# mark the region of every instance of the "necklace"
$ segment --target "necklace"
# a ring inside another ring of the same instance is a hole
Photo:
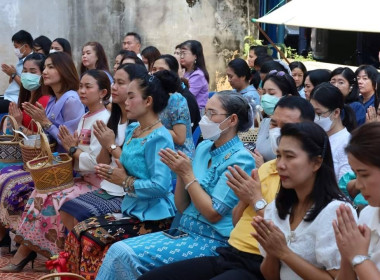
[[[129,145],[129,144],[134,137],[138,137],[139,136],[145,132],[149,130],[161,121],[159,118],[157,121],[143,129],[142,130],[140,125],[140,127],[138,127],[140,131],[139,132],[138,134],[136,133],[137,129],[136,128],[132,135],[129,139],[126,144]]]

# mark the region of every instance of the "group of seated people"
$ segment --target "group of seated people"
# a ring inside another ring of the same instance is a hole
[[[35,122],[39,122],[59,153],[67,153],[73,158],[75,178],[72,186],[44,193],[35,188],[30,172],[21,164],[1,163],[0,180],[0,246],[11,248],[10,231],[17,246],[10,264],[0,268],[0,272],[18,273],[39,254],[48,258],[56,255],[65,260],[63,269],[91,279],[354,279],[380,279],[378,254],[380,197],[376,186],[380,176],[380,120],[377,116],[377,71],[371,65],[360,66],[355,73],[348,68],[307,71],[302,62],[293,62],[288,66],[272,59],[264,47],[252,47],[247,61],[237,58],[228,63],[226,74],[233,90],[217,92],[209,98],[209,79],[201,42],[188,40],[175,47],[175,56],[160,53],[154,46],[147,47],[140,54],[141,38],[137,33],[127,33],[123,41],[123,50],[117,54],[112,76],[103,47],[97,41],[83,45],[79,74],[72,59],[70,43],[61,37],[52,42],[43,35],[33,40],[28,32],[21,30],[11,38],[21,63],[21,71],[10,65],[2,65],[2,71],[10,76],[10,83],[0,107],[17,121],[19,129],[27,135],[38,134]],[[259,125],[255,150],[246,149],[238,134]],[[203,137],[200,143],[192,137],[198,126]],[[18,85],[18,95],[13,94]]]

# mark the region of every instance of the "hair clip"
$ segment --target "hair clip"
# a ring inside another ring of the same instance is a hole
[[[150,77],[148,81],[149,83],[153,82],[154,78],[154,75],[150,74],[149,75]]]
[[[271,70],[268,74],[269,75],[274,75],[282,77],[283,76],[286,74],[284,71]]]
[[[276,70],[271,70],[268,74],[268,75],[272,75],[277,74],[278,71]]]

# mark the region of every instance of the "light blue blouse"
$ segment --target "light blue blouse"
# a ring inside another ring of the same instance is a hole
[[[142,138],[132,138],[133,132],[139,125],[138,123],[132,123],[127,127],[125,140],[120,160],[126,170],[127,174],[137,178],[134,184],[135,193],[126,194],[121,205],[122,213],[127,216],[132,216],[137,218],[142,221],[149,220],[159,220],[175,216],[176,209],[174,202],[174,196],[172,192],[171,177],[170,169],[161,161],[158,152],[162,149],[169,148],[174,149],[172,137],[168,130],[163,126],[154,130],[148,135]]]
[[[304,87],[302,87],[302,88],[298,90],[299,95],[303,98],[306,99],[305,90],[304,92]]]
[[[172,130],[174,125],[179,124],[184,124],[186,127],[186,137],[185,141],[183,145],[174,144],[176,150],[182,151],[188,156],[192,159],[195,149],[194,144],[192,136],[191,121],[190,114],[188,106],[186,99],[182,95],[178,93],[173,93],[169,99],[168,104],[164,110],[160,114],[160,118],[162,123],[167,129]]]
[[[242,141],[236,136],[219,148],[212,149],[214,141],[205,140],[198,145],[193,162],[193,171],[202,188],[212,197],[213,208],[223,217],[216,223],[211,223],[201,215],[192,202],[185,210],[183,214],[190,216],[200,221],[209,225],[224,237],[228,237],[233,228],[232,219],[232,209],[236,206],[238,199],[232,190],[226,185],[227,178],[224,173],[228,172],[227,166],[239,165],[246,173],[250,174],[251,170],[255,168],[255,162],[253,157],[244,147]],[[210,167],[207,166],[210,161]],[[181,224],[185,228],[186,226]]]
[[[251,99],[252,100],[255,102],[255,106],[258,105],[260,105],[260,96],[257,91],[253,85],[249,85],[249,86],[239,92],[241,94],[246,98],[251,105],[252,105]],[[254,107],[253,109],[255,109]]]

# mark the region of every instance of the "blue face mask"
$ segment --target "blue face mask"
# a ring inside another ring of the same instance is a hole
[[[40,83],[41,75],[39,75],[31,73],[22,73],[21,76],[21,82],[23,87],[27,90],[32,91],[37,89],[40,87]]]
[[[274,109],[280,98],[276,96],[268,94],[264,94],[261,99],[261,105],[264,111],[267,115],[273,115]]]

